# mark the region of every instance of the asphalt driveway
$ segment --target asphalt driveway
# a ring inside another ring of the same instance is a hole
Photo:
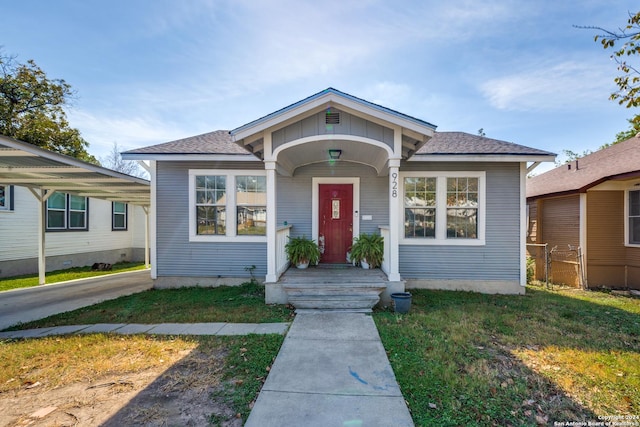
[[[120,273],[91,278],[15,290],[0,292],[0,330],[16,324],[40,319],[55,314],[73,310],[107,300],[151,289],[153,285],[149,270]]]

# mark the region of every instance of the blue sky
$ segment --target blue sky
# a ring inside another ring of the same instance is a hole
[[[71,125],[79,129],[96,157],[105,157],[115,141],[124,150],[150,145],[220,129],[232,129],[327,88],[334,88],[436,124],[439,131],[463,131],[475,134],[482,127],[487,136],[560,153],[564,149],[581,152],[612,141],[616,133],[626,129],[633,112],[607,99],[615,88],[616,65],[593,37],[597,31],[577,29],[572,25],[595,25],[612,29],[625,25],[628,13],[637,11],[636,2],[611,0],[538,0],[357,1],[233,0],[122,0],[100,1],[58,0],[23,0],[4,2],[0,16],[0,42],[4,54],[17,55],[20,62],[32,59],[52,78],[64,78],[78,94],[68,112]]]

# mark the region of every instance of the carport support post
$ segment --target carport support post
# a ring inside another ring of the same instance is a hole
[[[150,243],[150,239],[149,226],[150,228],[149,219],[149,207],[147,206],[142,206],[143,211],[145,214],[145,268],[149,268],[150,261],[149,252]]]
[[[390,255],[388,280],[393,282],[401,280],[399,272],[399,237],[398,239],[399,229],[398,224],[400,224],[400,201],[402,197],[399,193],[400,189],[399,180],[400,180],[399,173],[400,159],[389,159],[389,243],[388,241]]]
[[[46,230],[46,211],[45,206],[46,200],[54,193],[50,192],[46,193],[44,189],[40,188],[36,190],[30,187],[29,190],[39,202],[39,208],[38,237],[39,235],[38,244],[38,263],[39,285],[44,285],[46,282],[45,276],[46,270],[46,244],[45,240]]]

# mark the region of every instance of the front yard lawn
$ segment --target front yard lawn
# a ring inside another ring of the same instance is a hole
[[[198,287],[171,289],[154,289],[122,297],[39,320],[14,326],[8,330],[67,325],[109,323],[140,323],[144,324],[167,323],[231,322],[236,323],[254,323],[287,322],[292,321],[293,311],[289,306],[279,305],[265,305],[264,300],[264,287],[256,283],[248,282],[239,286],[222,286],[215,288]]]
[[[397,315],[391,312],[376,312],[374,317],[394,371],[417,426],[484,425],[491,426],[552,425],[556,422],[579,421],[601,422],[604,416],[640,416],[640,300],[601,293],[572,290],[549,291],[539,288],[528,288],[526,296],[501,296],[459,292],[414,290],[411,311],[405,315]]]

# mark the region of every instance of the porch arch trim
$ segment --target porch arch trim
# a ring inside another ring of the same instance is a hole
[[[388,157],[391,158],[395,156],[393,150],[390,146],[383,142],[370,138],[346,134],[329,134],[325,135],[316,135],[297,139],[278,146],[273,152],[270,160],[276,161],[280,153],[289,148],[318,141],[344,140],[349,141],[358,142],[374,146],[382,149],[386,152]]]

